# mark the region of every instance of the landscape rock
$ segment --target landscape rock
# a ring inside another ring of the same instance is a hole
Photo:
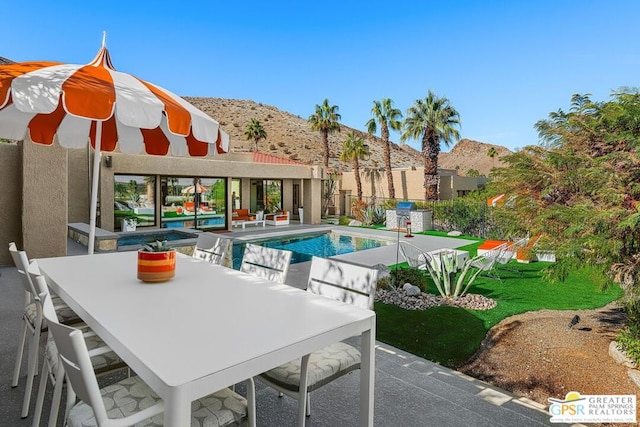
[[[417,286],[412,285],[408,283],[406,283],[403,288],[407,296],[417,296],[421,294],[421,289]]]
[[[620,349],[616,341],[612,341],[609,346],[609,355],[618,363],[631,368],[635,368],[636,364],[630,359],[628,357],[623,350]]]
[[[488,310],[493,308],[497,305],[496,301],[481,295],[473,294],[466,294],[455,299],[449,299],[431,294],[424,293],[414,296],[407,296],[404,289],[378,289],[376,293],[376,301],[388,304],[393,304],[408,310],[424,310],[428,308],[444,305],[456,306],[473,310]]]
[[[462,232],[455,230],[447,233],[448,236],[455,236],[453,237],[461,236],[462,234]]]
[[[361,221],[355,220],[351,220],[348,225],[350,226],[359,227],[363,225]]]

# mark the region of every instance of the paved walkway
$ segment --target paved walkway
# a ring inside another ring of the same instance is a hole
[[[526,399],[520,398],[455,371],[448,369],[385,344],[378,342],[376,347],[375,426],[423,427],[429,425],[442,427],[477,426],[495,427],[530,426],[558,426],[549,422],[549,416],[542,406]],[[17,347],[23,296],[14,268],[0,268],[0,291],[3,296],[0,301],[0,356],[3,362],[0,369],[0,426],[31,426],[31,417],[21,420],[19,415],[27,368],[23,365],[21,380],[17,388],[10,389],[10,380]],[[359,372],[356,371],[312,393],[312,416],[306,421],[309,427],[357,426],[358,419]],[[296,412],[296,402],[288,397],[278,398],[274,391],[257,382],[257,404],[258,426],[271,427],[293,426]],[[341,256],[349,261],[370,265],[395,263],[396,249],[393,244],[383,247]],[[299,233],[301,229],[333,228],[346,232],[363,234],[358,229],[334,226],[310,227],[291,226],[286,228],[235,231],[229,235],[235,238],[248,239],[257,235]],[[426,250],[457,247],[467,244],[466,240],[417,235],[410,242]],[[296,264],[289,278],[294,286],[306,281],[305,266]],[[367,230],[364,234],[394,241],[398,238],[397,233]],[[70,242],[68,251],[70,255],[86,253],[86,249]],[[48,402],[44,408],[48,412]]]

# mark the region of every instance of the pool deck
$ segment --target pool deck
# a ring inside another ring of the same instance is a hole
[[[521,398],[465,375],[380,342],[376,342],[375,405],[375,426],[422,427],[428,425],[443,427],[476,426],[489,427],[513,427],[565,426],[569,424],[551,424],[549,414],[543,406],[525,398]],[[20,405],[24,389],[25,363],[18,388],[10,389],[10,380],[17,344],[23,293],[14,267],[0,267],[0,289],[4,297],[0,300],[1,323],[0,340],[6,344],[0,347],[0,355],[5,362],[0,369],[0,425],[20,427],[32,425],[32,416],[20,420]],[[356,371],[312,393],[312,415],[307,420],[308,427],[358,426],[358,400],[360,373]],[[296,401],[288,397],[278,398],[276,392],[257,381],[257,423],[258,427],[295,426]],[[246,239],[331,229],[341,232],[397,241],[398,234],[383,230],[368,230],[330,225],[310,226],[293,225],[287,226],[240,230],[225,234],[232,238]],[[381,263],[387,265],[394,264],[397,256],[395,244],[337,257],[366,265]],[[419,235],[409,240],[413,244],[426,250],[457,247],[467,244],[468,240]],[[292,265],[287,282],[298,287],[304,287],[309,262]],[[70,240],[68,246],[68,255],[86,254],[86,248]],[[44,410],[48,410],[51,393],[50,387]],[[237,390],[242,393],[244,388],[238,385]]]

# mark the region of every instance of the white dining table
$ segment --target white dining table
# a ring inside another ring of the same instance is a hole
[[[189,426],[192,401],[351,336],[361,335],[360,426],[373,426],[375,313],[286,285],[272,282],[185,256],[178,256],[175,277],[170,281],[154,284],[143,283],[137,279],[137,252],[120,252],[104,254],[37,259],[37,265],[52,289],[146,382],[163,398],[165,405],[164,421],[166,426]]]

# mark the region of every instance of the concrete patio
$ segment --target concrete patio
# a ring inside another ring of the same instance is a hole
[[[512,395],[504,391],[382,343],[378,342],[376,350],[375,426],[504,426],[551,426],[549,415],[541,405]],[[23,299],[23,294],[15,268],[3,266],[0,270],[0,287],[3,297],[0,301],[0,331],[2,366],[0,373],[0,426],[31,426],[35,389],[29,419],[19,419],[27,367],[24,363],[20,383],[14,390],[9,386],[17,347]],[[308,427],[358,426],[359,373],[356,371],[312,393],[312,415],[307,420]],[[287,397],[279,398],[276,392],[257,381],[257,426],[294,426],[297,402]],[[341,256],[351,261],[369,265],[395,263],[396,249],[393,244],[383,247]],[[464,245],[465,240],[418,236],[410,242],[427,250]],[[248,238],[257,234],[300,232],[302,226],[293,226],[286,228],[247,229],[243,231],[234,231],[228,235],[237,238]],[[292,265],[288,281],[297,286],[306,281],[306,271],[303,263]],[[365,234],[393,240],[397,237],[395,233],[367,230]],[[69,255],[86,253],[86,249],[69,242]],[[49,402],[45,402],[45,421],[48,417]],[[351,233],[357,230],[342,230]],[[329,226],[334,229],[343,227]]]

